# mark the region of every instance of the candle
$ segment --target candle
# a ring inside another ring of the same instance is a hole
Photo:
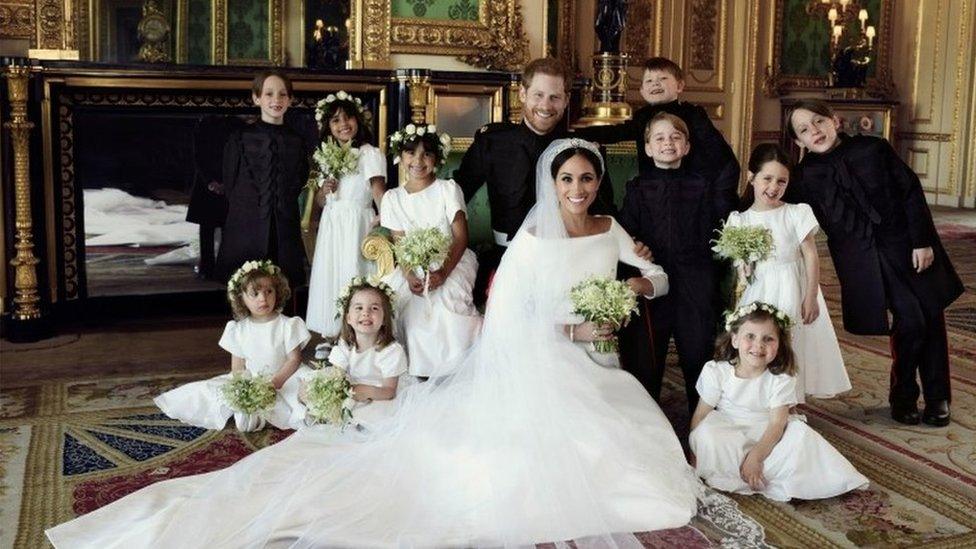
[[[843,31],[843,27],[840,25],[837,25],[833,26],[833,39],[835,43],[838,43]]]
[[[858,18],[860,22],[862,32],[866,31],[865,30],[866,21],[868,18],[868,13],[866,9],[861,9],[858,14]]]
[[[845,11],[846,13],[846,8],[849,3],[850,3],[850,0],[840,0],[841,8],[842,6],[842,11]]]
[[[868,26],[866,31],[866,35],[868,39],[868,44],[869,48],[872,46],[874,37],[876,36],[876,31],[874,26]]]
[[[838,17],[838,14],[837,9],[832,7],[828,12],[828,13],[827,17],[832,26]]]

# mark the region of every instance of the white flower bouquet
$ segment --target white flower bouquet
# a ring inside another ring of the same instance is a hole
[[[261,415],[271,410],[275,404],[277,393],[268,376],[253,376],[248,372],[234,372],[231,377],[221,388],[223,398],[229,407],[236,412]]]
[[[409,231],[394,243],[393,249],[397,264],[406,270],[411,271],[421,276],[426,276],[433,270],[439,268],[447,257],[451,243],[451,238],[436,227]]]
[[[344,425],[351,420],[354,401],[351,397],[352,393],[351,385],[347,378],[344,370],[333,366],[318,370],[306,380],[304,400],[307,408],[307,417],[309,421],[317,423],[327,423],[337,425]]]
[[[774,245],[772,233],[767,227],[760,225],[752,225],[734,226],[724,225],[719,231],[719,238],[711,241],[716,244],[711,248],[720,257],[734,260],[733,264],[738,267],[754,266],[756,262],[767,259],[772,254]],[[754,273],[750,273],[747,279],[750,284],[753,279]]]
[[[319,189],[326,179],[333,178],[337,180],[346,174],[355,173],[358,169],[359,149],[352,147],[350,143],[340,144],[330,136],[322,142],[313,154],[313,159],[316,163],[318,176],[315,181]]]
[[[630,315],[638,311],[636,294],[626,282],[615,280],[611,278],[594,276],[582,281],[570,290],[570,295],[574,308],[574,313],[582,316],[585,320],[600,324],[608,324],[613,326],[614,330],[619,329]],[[609,339],[593,342],[593,347],[596,352],[605,353],[616,353],[619,348],[618,339],[614,336]]]

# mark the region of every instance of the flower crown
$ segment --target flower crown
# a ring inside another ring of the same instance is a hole
[[[253,260],[244,263],[238,270],[234,272],[228,281],[227,286],[227,290],[228,294],[235,294],[243,290],[240,286],[245,276],[252,271],[259,270],[264,274],[271,277],[279,275],[282,270],[270,260]]]
[[[343,90],[339,90],[334,94],[330,94],[316,103],[315,118],[321,127],[324,116],[330,105],[337,100],[350,102],[354,104],[359,113],[365,117],[366,110],[362,103],[361,99],[353,96]]]
[[[336,300],[337,311],[336,318],[341,319],[348,306],[353,293],[353,288],[359,288],[364,286],[368,286],[377,289],[386,295],[390,301],[391,305],[391,309],[396,300],[396,293],[393,288],[378,278],[372,277],[357,276],[352,278],[349,284],[344,287]]]
[[[725,316],[725,330],[731,332],[734,324],[743,318],[759,310],[769,313],[780,328],[785,331],[789,330],[793,324],[790,316],[785,313],[773,305],[757,301],[727,312]]]
[[[440,159],[439,164],[444,165],[447,160],[447,156],[451,149],[451,137],[446,133],[437,134],[436,126],[432,124],[418,126],[412,123],[407,125],[402,129],[392,134],[389,138],[391,153],[393,156],[393,163],[398,164],[400,155],[405,144],[411,143],[420,137],[428,133],[438,135],[438,155]]]

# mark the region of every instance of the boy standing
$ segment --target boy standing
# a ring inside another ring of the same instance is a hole
[[[721,189],[687,166],[685,161],[692,149],[689,127],[679,116],[660,111],[647,124],[641,149],[651,161],[650,167],[628,183],[619,222],[632,236],[648,245],[653,252],[655,262],[662,266],[669,275],[670,292],[650,304],[653,345],[653,362],[645,384],[652,396],[659,399],[669,341],[674,337],[684,378],[690,411],[695,409],[698,397],[695,386],[703,364],[712,358],[718,309],[718,270],[712,256],[710,241],[715,231],[734,208],[736,201],[735,187]]]

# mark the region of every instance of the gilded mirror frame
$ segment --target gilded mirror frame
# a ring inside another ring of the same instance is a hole
[[[767,67],[763,85],[764,92],[770,97],[777,97],[786,93],[797,91],[822,91],[830,86],[827,74],[819,76],[780,73],[784,46],[782,36],[785,14],[785,0],[775,0],[775,7],[770,29],[772,44],[771,58]],[[890,66],[890,60],[892,49],[892,29],[894,25],[893,10],[893,0],[880,0],[881,12],[876,24],[879,29],[875,74],[867,79],[867,88],[871,94],[889,98],[894,95],[894,87]]]

